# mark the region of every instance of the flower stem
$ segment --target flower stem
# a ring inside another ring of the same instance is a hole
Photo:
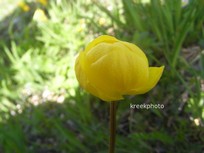
[[[116,131],[116,102],[110,102],[110,138],[109,149],[109,153],[114,153],[115,151],[115,147]]]

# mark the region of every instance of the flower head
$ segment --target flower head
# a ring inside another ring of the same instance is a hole
[[[124,99],[123,98],[124,95],[133,95],[146,93],[156,85],[162,74],[164,66],[158,67],[149,67],[148,61],[146,56],[140,48],[133,44],[127,42],[121,41],[111,36],[106,35],[102,35],[94,40],[86,47],[84,51],[80,52],[79,56],[77,57],[75,65],[75,73],[80,85],[87,91],[105,101],[112,101]]]
[[[37,21],[38,22],[43,22],[48,20],[48,19],[45,13],[42,9],[36,9],[33,16],[33,20]]]
[[[45,6],[47,5],[48,1],[49,0],[35,0]]]
[[[18,3],[18,5],[24,12],[28,12],[30,9],[29,5],[28,5],[23,1],[22,1]]]

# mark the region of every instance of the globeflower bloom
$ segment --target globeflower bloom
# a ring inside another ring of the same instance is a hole
[[[33,16],[33,20],[37,21],[38,22],[44,22],[48,20],[48,19],[45,13],[42,9],[36,9]]]
[[[84,51],[80,52],[76,60],[75,65],[75,70],[76,76],[80,85],[86,90],[95,96],[105,101],[114,101],[123,99],[123,96],[127,95],[131,95],[144,94],[150,90],[156,85],[160,78],[164,70],[164,66],[158,67],[149,67],[148,61],[146,56],[140,48],[133,44],[123,41],[121,41],[111,36],[106,35],[102,35],[94,40],[86,47]]]

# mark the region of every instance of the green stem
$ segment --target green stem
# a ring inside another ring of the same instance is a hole
[[[116,102],[110,102],[110,138],[109,149],[109,153],[114,153],[115,151],[115,147],[116,131]]]

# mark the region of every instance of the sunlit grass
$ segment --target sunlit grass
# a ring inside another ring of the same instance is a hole
[[[5,17],[11,13],[18,5],[18,2],[19,4],[20,0],[0,0],[0,21]]]

